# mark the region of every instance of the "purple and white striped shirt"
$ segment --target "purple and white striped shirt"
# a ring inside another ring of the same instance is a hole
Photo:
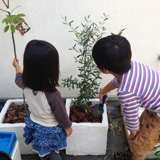
[[[143,64],[133,61],[131,63],[131,68],[127,73],[123,74],[121,82],[119,81],[115,78],[111,81],[114,86],[118,88],[117,93],[117,95],[120,101],[122,106],[122,110],[124,114],[126,123],[127,129],[131,131],[138,131],[139,129],[139,117],[138,115],[139,107],[141,107],[145,108],[151,112],[153,112],[160,113],[160,74],[151,69],[147,66]]]

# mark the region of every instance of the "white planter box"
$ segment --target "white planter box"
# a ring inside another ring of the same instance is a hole
[[[107,116],[106,105],[104,105],[104,112],[102,116],[102,123],[78,123],[72,122],[72,127],[73,131],[72,135],[67,138],[67,143],[66,154],[71,155],[105,155],[107,146],[107,142],[108,124],[108,120]],[[71,104],[71,99],[67,99],[66,102],[66,108],[69,116]],[[94,104],[98,104],[100,103],[98,99],[93,99],[92,102]]]
[[[2,110],[1,109],[0,118],[0,131],[9,132],[15,132],[16,134],[17,139],[19,143],[20,153],[23,154],[34,154],[36,153],[32,151],[31,145],[26,146],[24,143],[25,140],[23,136],[24,130],[23,130],[25,126],[25,123],[14,123],[16,124],[3,123],[5,116],[5,115],[7,112],[7,111],[12,103],[18,104],[19,105],[23,104],[23,99],[15,99],[13,100],[7,100],[7,101],[4,106]]]
[[[16,143],[11,157],[12,160],[21,160],[21,156],[19,146],[19,144],[17,140]]]

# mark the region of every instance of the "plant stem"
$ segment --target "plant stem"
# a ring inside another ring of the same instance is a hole
[[[8,11],[1,9],[0,10],[8,13],[10,13]]]
[[[17,60],[16,49],[15,41],[14,36],[14,35],[11,30],[12,39],[14,52],[15,59]],[[11,15],[10,11],[9,13],[8,11],[9,17]]]
[[[15,41],[14,36],[15,35],[11,32],[13,44],[14,52],[15,59],[17,60],[16,49]]]
[[[26,101],[25,100],[24,89],[22,94],[23,96],[24,108],[25,109],[24,112],[27,113],[26,110]]]
[[[12,39],[14,51],[14,55],[16,60],[17,60],[16,49],[15,41],[14,36],[14,35],[11,30]],[[2,1],[8,10],[9,8],[9,0],[8,1],[8,5],[6,4],[4,0],[2,0]],[[7,12],[10,17],[11,15],[12,14],[8,11],[6,11],[2,9],[0,9],[2,11]],[[19,7],[19,6],[18,5],[18,7]],[[17,7],[16,6],[16,8],[17,8]]]
[[[22,6],[18,6],[14,8],[11,12],[11,15],[15,9],[19,7],[20,7]]]
[[[6,1],[2,0],[4,4],[6,7],[6,8],[10,8],[9,7],[5,2]],[[8,4],[9,4],[9,0],[8,0]]]
[[[87,57],[88,45],[89,39],[89,35],[87,32],[87,37],[88,41],[84,48],[85,53],[84,56],[84,81],[86,85],[87,83],[87,76],[86,69],[87,65],[86,67],[87,61]],[[88,91],[87,87],[85,87],[84,92],[84,94],[87,95],[87,89]],[[85,99],[84,97],[85,101],[87,101],[86,96],[85,95]],[[87,27],[90,25],[87,23],[88,24]]]

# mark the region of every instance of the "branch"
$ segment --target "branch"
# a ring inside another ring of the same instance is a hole
[[[14,35],[11,31],[13,45],[15,58],[17,61],[16,48],[15,42]]]
[[[8,9],[9,7],[9,0],[8,1]]]
[[[22,6],[18,6],[14,8],[11,12],[11,15],[15,9],[19,7],[20,7]]]
[[[9,7],[5,2],[4,0],[2,0],[2,1],[6,7],[6,8],[10,8]]]
[[[15,58],[16,60],[17,58],[16,51],[16,47],[15,42],[14,35],[11,30],[12,39],[14,52]],[[8,10],[9,8],[9,0],[8,1],[8,5],[6,4],[4,0],[2,0],[2,1]],[[5,11],[7,10],[0,9],[0,10],[8,13],[10,17],[11,14],[10,11]],[[14,12],[12,11],[18,7],[20,6],[18,6],[11,11]]]
[[[8,11],[1,9],[0,10],[8,13],[10,13]]]

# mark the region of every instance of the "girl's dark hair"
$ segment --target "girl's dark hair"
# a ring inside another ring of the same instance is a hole
[[[49,91],[53,92],[56,90],[56,86],[59,86],[58,82],[59,78],[59,56],[57,51],[55,47],[51,44],[45,41],[39,40],[31,40],[27,45],[25,49],[23,63],[23,73],[22,77],[25,88],[26,87],[30,88],[35,91]]]
[[[131,67],[131,56],[132,56],[130,44],[128,40],[126,38],[119,35],[110,35],[97,41],[93,48],[92,53],[93,58],[95,62],[97,65],[101,70],[106,69],[114,73],[121,74],[122,74],[128,71]]]

